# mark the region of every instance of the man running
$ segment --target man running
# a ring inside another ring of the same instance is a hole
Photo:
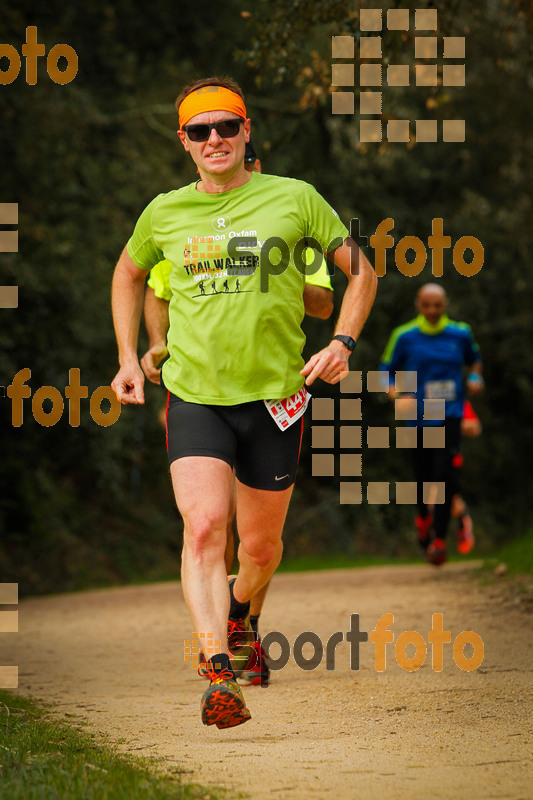
[[[149,348],[140,361],[145,376],[153,383],[159,385],[161,369],[157,366],[166,358],[168,353],[166,343],[169,324],[168,309],[171,294],[169,278],[172,265],[167,259],[158,263],[150,272],[144,300],[144,319],[149,341]],[[250,624],[257,637],[253,645],[257,656],[240,675],[238,681],[240,685],[254,685],[269,686],[269,668],[261,646],[261,640],[258,629],[259,620],[269,584],[267,584],[250,600]],[[324,261],[318,272],[306,278],[303,299],[306,314],[324,319],[328,319],[333,310],[331,281]],[[234,561],[234,530],[235,502],[230,505],[227,528],[227,540],[224,558],[228,574],[232,574]],[[202,663],[198,672],[205,675],[205,668]],[[163,421],[166,416],[163,408]]]
[[[464,323],[452,322],[445,313],[448,303],[446,292],[438,283],[428,283],[421,287],[417,295],[415,304],[419,314],[415,319],[393,331],[383,354],[380,369],[388,371],[390,385],[389,394],[392,399],[400,398],[394,387],[394,373],[398,370],[415,372],[417,380],[416,394],[406,394],[401,402],[412,405],[413,414],[406,424],[417,428],[416,449],[413,450],[419,515],[415,520],[419,542],[429,562],[438,565],[444,563],[447,551],[446,540],[452,497],[457,481],[458,458],[461,448],[461,423],[464,401],[463,366],[470,368],[466,383],[470,395],[478,394],[483,390],[482,365],[478,347],[475,343],[469,326]],[[425,400],[445,400],[445,446],[441,448],[433,446],[424,447],[424,430],[444,423],[439,419],[428,419],[431,415],[424,407]],[[424,498],[423,483],[443,483],[445,488],[444,502],[436,504],[431,498]]]
[[[159,385],[161,369],[157,367],[168,354],[166,344],[169,324],[168,307],[172,294],[170,282],[171,263],[167,260],[162,260],[150,271],[144,301],[144,318],[149,341],[149,348],[141,359],[141,366],[145,375],[151,382]],[[256,636],[253,646],[256,655],[241,673],[238,679],[239,685],[253,685],[268,686],[270,671],[261,646],[261,639],[258,628],[260,616],[269,585],[268,583],[250,599],[250,625]],[[305,314],[325,319],[330,317],[333,310],[333,291],[325,260],[323,260],[319,270],[314,274],[306,276],[303,295]],[[228,575],[232,573],[234,561],[234,528],[235,506],[233,497],[229,512],[227,528],[227,540],[224,558]],[[250,137],[245,148],[244,164],[247,171],[261,172],[261,164]],[[207,675],[203,660],[199,668],[199,674]],[[312,264],[313,254],[312,250],[306,260]]]
[[[201,716],[204,724],[225,728],[244,723],[250,716],[235,675],[248,661],[249,600],[267,583],[281,559],[281,538],[299,456],[306,387],[319,377],[333,385],[348,373],[348,358],[373,304],[377,280],[372,268],[333,210],[313,188],[301,181],[245,171],[244,147],[251,133],[241,89],[230,79],[210,78],[189,85],[177,99],[180,141],[199,171],[199,181],[155,198],[141,215],[114,271],[112,301],[120,367],[112,385],[122,403],[144,403],[143,376],[137,357],[137,339],[147,271],[165,257],[172,262],[168,344],[169,356],[161,373],[169,395],[167,428],[169,462],[176,503],[185,523],[181,586],[204,652],[214,652],[208,662],[211,681],[201,700]],[[294,250],[311,239],[347,276],[348,282],[336,328],[336,337],[304,365],[301,356],[304,338],[300,325],[303,314],[303,279]],[[240,538],[238,577],[228,585],[224,561],[227,520],[235,466],[237,519]],[[199,295],[196,279],[226,271],[241,280],[240,292]],[[282,259],[268,257],[275,246]]]
[[[149,340],[149,348],[142,358],[140,363],[146,377],[155,384],[160,384],[160,370],[158,366],[167,355],[166,341],[169,323],[168,314],[168,305],[172,295],[170,284],[171,264],[167,259],[158,264],[150,271],[144,304],[144,318]],[[259,620],[269,584],[267,584],[250,600],[250,624],[257,637],[254,643],[255,657],[240,674],[238,681],[240,685],[256,685],[267,686],[269,682],[269,668],[261,646],[261,640],[258,629]],[[305,314],[325,319],[330,317],[333,310],[333,291],[325,260],[323,260],[319,270],[314,275],[306,276],[303,296]],[[230,508],[227,527],[227,540],[225,554],[226,571],[231,574],[234,562],[234,521],[235,509],[233,501]],[[246,144],[244,161],[247,171],[261,172],[261,163],[250,140]],[[201,664],[199,672],[205,674],[205,666]],[[307,260],[312,261],[313,252]]]

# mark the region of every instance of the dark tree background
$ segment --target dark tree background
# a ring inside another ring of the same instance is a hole
[[[228,73],[242,83],[264,171],[309,180],[331,202],[345,222],[358,217],[363,235],[370,236],[381,219],[393,217],[395,242],[409,234],[427,241],[433,217],[441,217],[453,243],[463,235],[474,235],[485,245],[485,266],[469,279],[456,272],[448,250],[442,283],[451,297],[450,316],[471,323],[483,354],[488,391],[476,406],[484,427],[482,438],[465,444],[464,491],[475,515],[481,552],[531,529],[529,494],[533,447],[531,419],[533,382],[531,291],[531,78],[531,4],[517,0],[468,4],[441,2],[363,3],[364,7],[438,8],[439,35],[466,36],[466,88],[385,88],[384,118],[465,118],[466,143],[360,144],[358,116],[331,115],[331,35],[359,35],[359,2],[257,0],[251,4],[227,0],[222,11],[205,2],[189,4],[158,0],[136,10],[124,0],[67,5],[53,0],[47,4],[23,2],[4,9],[0,25],[0,41],[21,50],[27,25],[36,25],[47,52],[57,43],[67,43],[77,51],[80,71],[70,84],[58,86],[47,75],[45,58],[39,58],[37,85],[26,84],[24,63],[16,81],[0,87],[1,202],[19,203],[19,253],[0,255],[1,284],[19,286],[19,309],[0,311],[0,384],[7,386],[20,368],[31,368],[31,391],[48,384],[64,392],[70,368],[77,367],[90,393],[113,378],[117,364],[109,301],[112,270],[140,211],[153,196],[194,180],[194,170],[177,142],[174,99],[185,82],[207,74]],[[57,425],[43,428],[31,417],[31,400],[26,400],[23,426],[12,427],[10,400],[0,398],[2,437],[0,525],[0,580],[18,581],[23,592],[53,591],[124,580],[177,575],[182,526],[171,496],[162,431],[156,419],[162,393],[149,385],[145,408],[125,408],[115,426],[99,427],[89,415],[89,400],[83,400],[80,427],[69,426],[67,406]],[[301,466],[286,533],[286,552],[293,555],[323,552],[404,554],[412,552],[412,508],[399,506],[340,506],[337,479],[312,478],[309,419]],[[377,301],[352,362],[352,369],[375,370],[391,328],[412,318],[415,289],[431,278],[430,261],[418,278],[406,278],[396,268],[390,251],[387,275],[380,279]],[[364,480],[406,480],[406,455],[392,449],[363,452]],[[414,62],[413,29],[408,32],[383,32],[384,64]],[[392,408],[371,394],[364,401],[365,424],[394,425]],[[306,321],[308,355],[324,344],[334,322]],[[333,275],[337,308],[345,280]],[[331,389],[322,384],[313,394],[331,396]]]

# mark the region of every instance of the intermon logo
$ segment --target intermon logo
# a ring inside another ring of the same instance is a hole
[[[62,85],[68,84],[76,77],[78,69],[78,57],[76,51],[67,44],[57,44],[50,49],[47,58],[47,71],[50,78],[56,83]],[[37,58],[46,55],[45,45],[38,43],[37,26],[27,26],[26,31],[26,41],[21,48],[22,54],[26,61],[26,84],[33,85],[37,84]],[[0,44],[0,65],[5,57],[9,63],[8,69],[0,69],[0,85],[11,84],[19,75],[21,68],[21,58],[16,48],[10,44]],[[58,65],[62,58],[66,61],[66,69],[60,69]]]

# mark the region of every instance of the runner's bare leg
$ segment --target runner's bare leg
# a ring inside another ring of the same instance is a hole
[[[232,574],[235,556],[235,544],[234,521],[236,510],[236,498],[235,481],[233,485],[230,498],[230,505],[228,513],[227,528],[227,537],[224,557],[226,569],[228,575]]]
[[[266,585],[255,594],[252,598],[250,602],[250,612],[251,616],[260,616],[264,602],[270,583],[269,580]]]
[[[233,490],[233,471],[227,463],[217,458],[191,456],[175,460],[170,468],[176,503],[184,521],[184,540],[181,571],[183,592],[193,623],[195,632],[211,634],[215,642],[220,640],[220,652],[227,652],[227,623],[229,611],[229,591],[224,556],[227,534],[227,525],[231,494]],[[209,656],[205,638],[201,640],[201,645]]]
[[[245,602],[251,599],[260,589],[266,585],[280,562],[283,548],[281,537],[293,487],[278,492],[250,488],[236,479],[237,495],[237,525],[240,541],[238,552],[239,570],[234,586],[234,595],[237,601]]]

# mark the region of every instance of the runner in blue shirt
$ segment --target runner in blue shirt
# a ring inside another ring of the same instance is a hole
[[[419,516],[415,519],[419,541],[431,563],[442,564],[446,559],[446,536],[450,516],[451,498],[450,484],[455,470],[454,456],[460,452],[461,426],[465,396],[463,384],[465,365],[469,370],[466,386],[470,394],[478,394],[483,390],[482,367],[479,349],[467,324],[451,321],[445,313],[448,301],[445,291],[439,284],[427,283],[418,291],[415,305],[419,313],[415,319],[393,330],[383,355],[380,369],[389,372],[389,395],[393,400],[401,397],[394,387],[396,370],[416,372],[416,393],[402,394],[404,404],[411,406],[414,419],[406,420],[406,425],[417,427],[417,446],[413,451]],[[423,447],[423,429],[430,426],[442,426],[442,420],[427,418],[429,414],[424,415],[424,400],[445,400],[445,444],[443,448]],[[444,503],[424,502],[423,483],[445,484]],[[416,401],[416,416],[413,408]]]

